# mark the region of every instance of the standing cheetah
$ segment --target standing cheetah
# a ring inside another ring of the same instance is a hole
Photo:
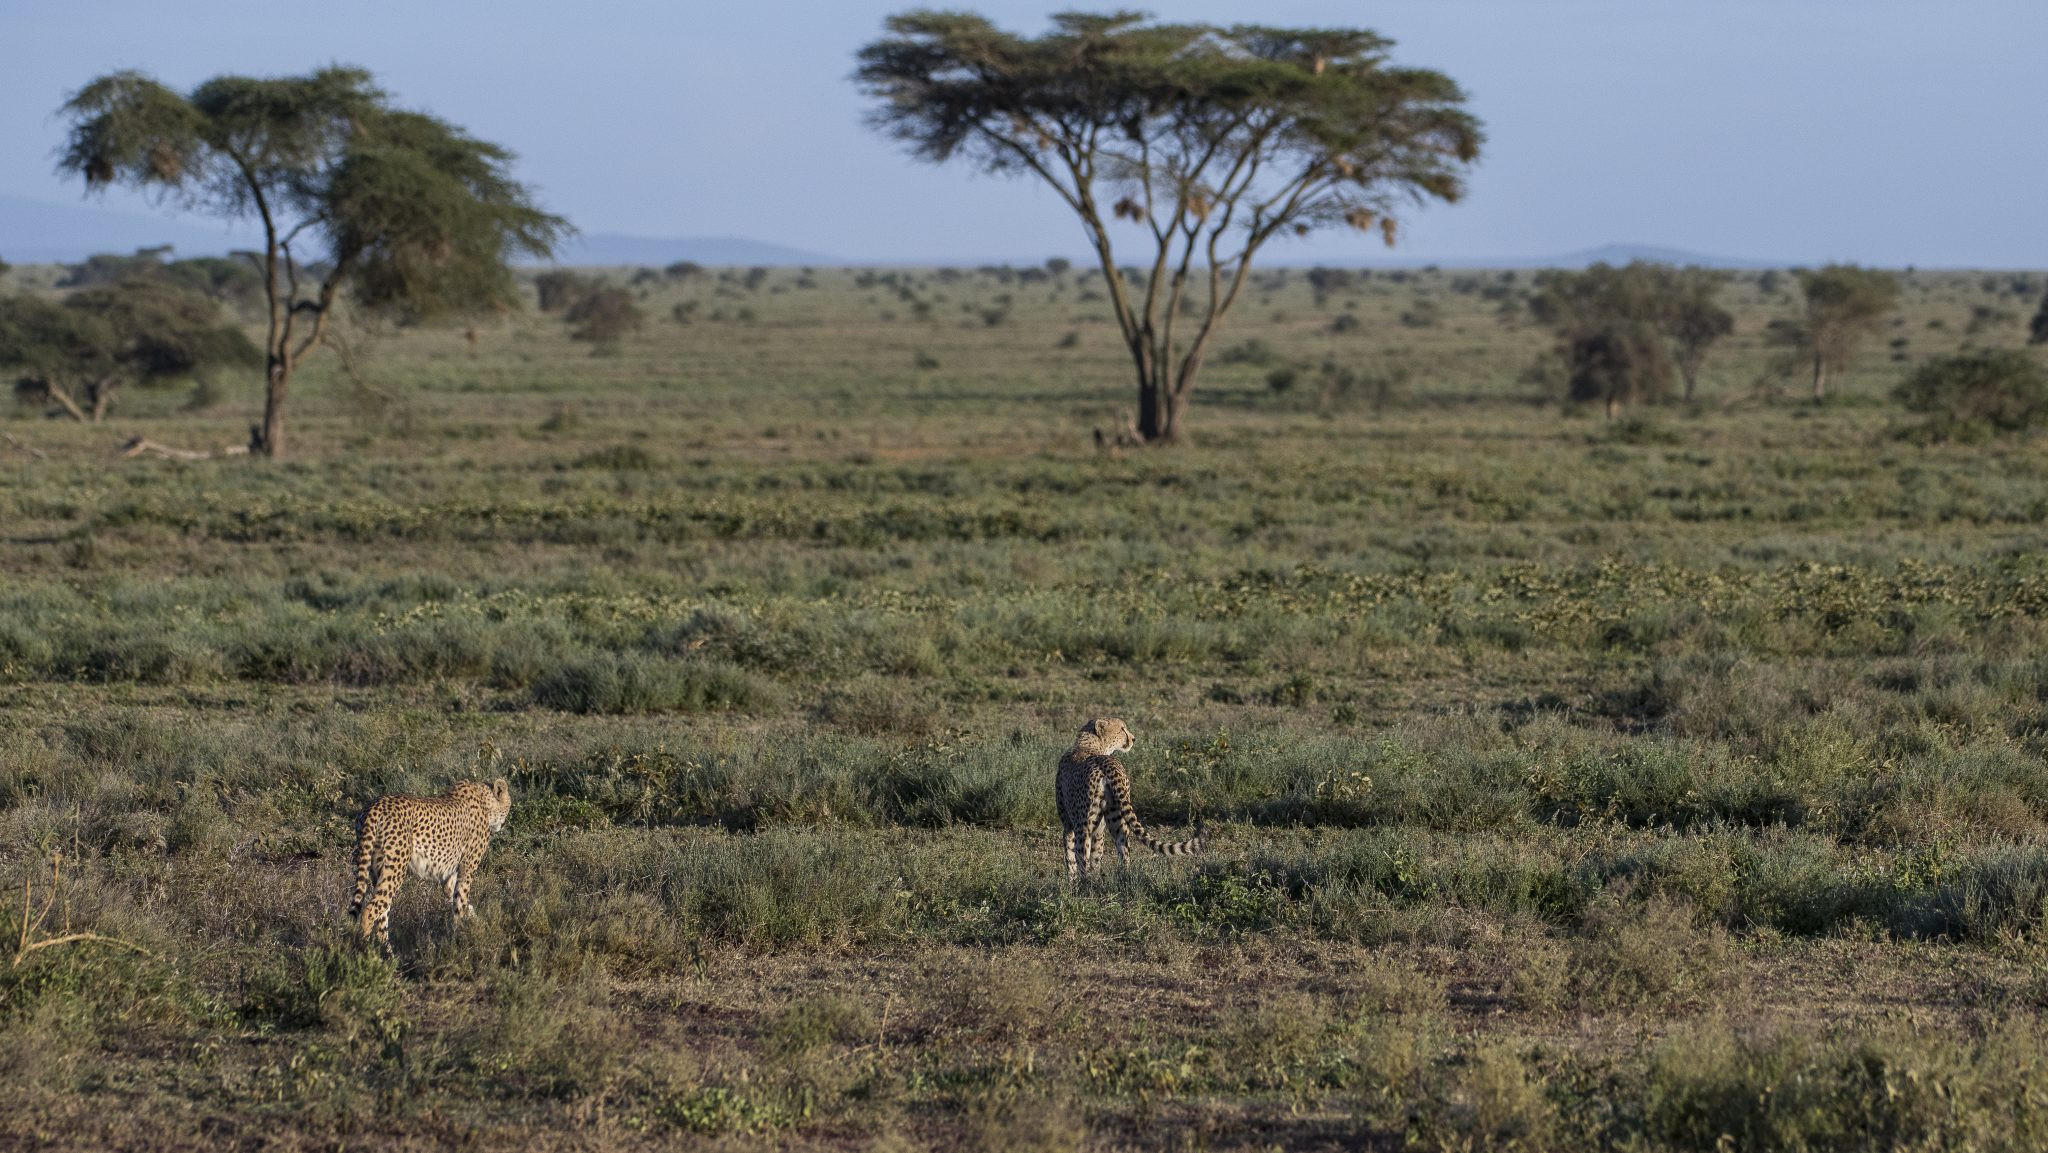
[[[1123,721],[1116,719],[1094,719],[1081,729],[1071,750],[1060,759],[1056,782],[1056,799],[1065,834],[1067,863],[1070,877],[1079,879],[1102,852],[1102,832],[1113,825],[1115,846],[1121,863],[1128,861],[1127,836],[1132,836],[1161,854],[1190,855],[1202,850],[1204,833],[1198,821],[1194,838],[1178,843],[1161,842],[1148,834],[1132,803],[1129,776],[1114,754],[1132,749],[1135,740]]]
[[[492,834],[503,827],[511,806],[508,780],[500,776],[489,785],[474,781],[459,782],[441,796],[388,795],[375,802],[361,820],[355,855],[355,887],[350,909],[365,940],[374,935],[389,950],[389,918],[392,905],[407,870],[423,878],[444,883],[457,920],[473,912],[469,899],[470,886]]]

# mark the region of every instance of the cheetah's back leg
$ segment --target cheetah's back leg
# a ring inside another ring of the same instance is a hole
[[[1099,788],[1091,788],[1088,805],[1076,835],[1082,845],[1081,872],[1084,877],[1090,867],[1097,861],[1101,853],[1100,824],[1102,800]]]

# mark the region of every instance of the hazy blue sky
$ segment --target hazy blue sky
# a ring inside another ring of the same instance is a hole
[[[1150,6],[1165,18],[1371,27],[1398,40],[1397,60],[1444,70],[1466,86],[1491,138],[1467,202],[1416,219],[1399,252],[1412,260],[1543,256],[1623,241],[1790,262],[1842,259],[1894,264],[2048,267],[2048,0],[1390,0],[1380,3],[1191,0]],[[864,0],[723,2],[592,0],[338,0],[297,5],[243,0],[0,0],[0,193],[75,203],[77,192],[50,172],[63,127],[52,110],[91,75],[138,67],[181,89],[221,72],[291,74],[333,61],[367,66],[402,103],[432,111],[513,149],[546,204],[589,232],[756,238],[847,257],[891,260],[1023,258],[1082,250],[1077,228],[1054,198],[1027,185],[913,163],[862,123],[863,102],[848,80],[853,54],[901,4]],[[1080,5],[989,0],[972,6],[1014,29],[1041,31],[1047,11]],[[1362,237],[1330,237],[1292,246],[1283,260],[1378,254]]]

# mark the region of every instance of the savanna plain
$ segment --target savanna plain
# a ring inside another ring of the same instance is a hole
[[[2012,1150],[2048,1147],[2048,561],[2048,457],[2029,439],[1930,442],[1888,395],[1906,368],[1966,344],[2019,347],[2039,284],[2005,274],[1917,273],[1826,404],[1803,401],[1761,334],[1798,305],[1789,280],[1743,273],[1722,294],[1739,323],[1706,364],[1695,401],[1603,414],[1547,400],[1524,370],[1551,339],[1527,319],[1528,272],[1258,273],[1210,361],[1181,447],[1122,449],[1129,358],[1079,270],[788,269],[599,274],[638,297],[642,329],[596,348],[538,309],[464,329],[344,324],[294,383],[291,461],[116,459],[123,436],[199,448],[243,441],[260,385],[251,372],[191,390],[128,390],[104,427],[6,412],[0,462],[0,1146],[108,1148]],[[398,902],[391,958],[359,943],[347,918],[354,819],[374,798],[475,776],[495,747],[515,797],[459,928],[436,887],[412,880]],[[1053,762],[1093,716],[1127,720],[1138,813],[1163,837],[1209,828],[1199,857],[1134,856],[1070,885],[1053,805]],[[58,269],[17,268],[13,287],[49,291]]]

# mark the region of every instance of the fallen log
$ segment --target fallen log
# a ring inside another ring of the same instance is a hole
[[[0,440],[4,440],[7,445],[20,451],[38,460],[43,460],[47,459],[48,454],[42,450],[19,440],[10,434],[0,433]]]
[[[123,459],[132,459],[147,456],[156,456],[168,459],[190,461],[247,455],[251,449],[246,445],[233,445],[217,450],[194,450],[177,448],[160,444],[139,435],[131,438],[123,444],[119,456]]]

